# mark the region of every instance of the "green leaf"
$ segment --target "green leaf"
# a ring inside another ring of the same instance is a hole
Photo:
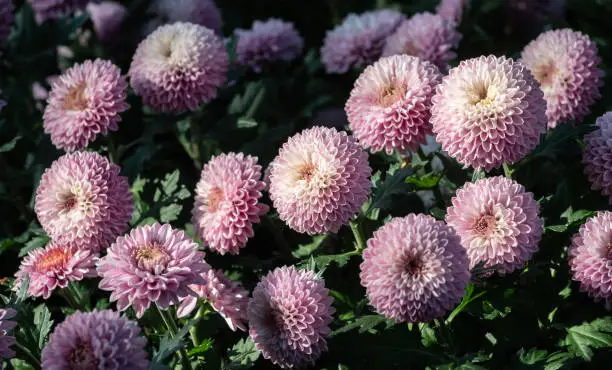
[[[214,340],[211,338],[207,338],[202,341],[197,347],[191,349],[188,353],[189,356],[200,355],[210,350],[213,346]]]
[[[323,255],[315,257],[315,261],[319,269],[323,269],[327,267],[330,263],[334,262],[339,266],[337,267],[342,267],[347,264],[351,256],[355,254],[349,251],[348,253],[333,255]]]
[[[49,309],[43,303],[33,310],[34,314],[34,323],[35,327],[38,332],[38,344],[40,351],[46,346],[47,338],[51,330],[53,323]]]
[[[461,302],[451,313],[446,320],[447,324],[451,322],[458,314],[466,308],[468,304],[480,297],[486,293],[486,291],[482,291],[475,295],[473,295],[474,291],[474,286],[471,284],[466,287],[466,293],[463,298]]]
[[[420,329],[421,335],[421,343],[426,347],[430,347],[438,343],[438,341],[435,334],[435,330],[428,325],[423,323]]]
[[[239,340],[229,351],[228,355],[231,362],[229,365],[229,368],[237,368],[239,364],[241,368],[249,368],[253,366],[255,362],[260,356],[260,351],[256,348],[255,344],[249,336],[248,338]]]
[[[312,242],[308,244],[300,244],[296,250],[292,251],[292,255],[297,258],[304,258],[309,256],[320,247],[321,243],[326,239],[326,235],[318,235],[313,237]]]
[[[549,230],[555,232],[561,233],[566,231],[568,227],[566,226],[568,225],[553,225],[551,226],[547,226],[546,225],[545,230]]]
[[[24,302],[28,296],[29,282],[29,275],[26,275],[21,284],[18,290],[17,295],[16,304],[20,304]]]
[[[240,128],[251,128],[256,127],[258,126],[258,122],[252,118],[246,117],[242,117],[237,120],[237,127]]]
[[[163,223],[168,223],[173,221],[177,219],[183,207],[182,205],[178,204],[171,204],[166,206],[165,206],[160,209],[160,221]]]
[[[3,153],[8,152],[14,149],[17,143],[21,138],[21,136],[17,136],[8,142],[1,145],[0,146],[0,153]]]
[[[183,339],[188,332],[191,327],[195,324],[195,320],[190,320],[183,328],[182,327],[173,339],[167,331],[164,336],[161,340],[157,351],[154,351],[152,362],[161,364],[166,359],[184,346]]]
[[[15,370],[34,370],[34,367],[25,361],[17,358],[11,358],[10,362],[12,366]]]
[[[581,325],[571,327],[567,329],[567,336],[565,339],[565,345],[567,345],[570,352],[581,357],[587,361],[591,360],[593,356],[593,349],[612,347],[612,335],[607,333],[612,333],[612,317],[608,317],[608,318],[596,320],[590,323],[584,323]]]
[[[372,209],[390,209],[393,205],[393,201],[392,199],[394,195],[406,193],[410,191],[408,184],[405,183],[406,178],[412,174],[412,169],[408,167],[400,168],[398,164],[397,167],[391,167],[383,182],[380,179],[380,173],[375,174],[372,178],[373,183],[372,202],[369,208],[366,212],[366,216]]]
[[[442,173],[436,173],[432,172],[421,176],[414,174],[406,178],[405,181],[408,184],[414,185],[415,190],[420,190],[431,189],[437,186],[439,182],[443,175]]]
[[[544,367],[545,370],[557,370],[565,367],[567,362],[575,359],[575,356],[573,354],[565,352],[555,352],[550,355],[546,360],[546,364]]]
[[[536,348],[531,348],[528,352],[522,347],[517,353],[519,357],[521,363],[528,365],[534,365],[542,361],[546,360],[548,354],[546,350],[540,350]]]
[[[358,329],[359,333],[363,333],[369,331],[373,329],[380,324],[385,323],[387,329],[395,324],[395,322],[381,315],[366,315],[358,318],[353,322],[346,325],[334,331],[329,335],[333,337],[338,334],[344,333],[350,331],[354,329]]]
[[[50,240],[50,238],[46,236],[40,236],[34,238],[27,243],[24,247],[20,249],[18,256],[21,257],[25,256],[27,254],[31,251],[38,248],[45,246]]]

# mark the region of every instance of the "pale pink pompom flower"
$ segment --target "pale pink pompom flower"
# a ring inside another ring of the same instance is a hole
[[[279,61],[291,61],[297,58],[301,54],[304,44],[303,40],[292,23],[278,19],[272,18],[265,21],[255,21],[251,29],[246,30],[242,29],[235,30],[235,34],[237,38],[236,49],[236,60],[238,64],[251,67],[256,72],[260,72],[264,66],[268,63]]]
[[[16,343],[16,339],[14,336],[10,335],[12,330],[16,327],[17,323],[12,320],[16,314],[16,310],[8,308],[6,309],[0,309],[0,367],[3,358],[9,359],[15,356],[15,352],[10,348]]]
[[[110,300],[117,303],[118,311],[125,311],[129,306],[133,307],[138,318],[142,317],[146,309],[153,303],[161,309],[166,310],[171,306],[179,303],[180,299],[195,293],[188,287],[193,284],[205,284],[200,275],[207,270],[207,264],[203,261],[204,253],[198,251],[198,245],[182,231],[173,229],[169,224],[156,224],[142,226],[132,229],[130,233],[118,238],[107,251],[107,255],[99,260],[97,264],[97,272],[102,279],[99,284],[99,288],[111,292]]]
[[[43,369],[48,370],[84,369],[91,370],[145,370],[149,368],[149,362],[145,348],[147,341],[141,334],[141,330],[135,322],[119,316],[117,312],[105,310],[103,311],[83,312],[79,311],[69,316],[55,328],[42,352],[41,361]]]
[[[548,128],[554,128],[560,123],[572,120],[579,122],[589,113],[589,107],[601,97],[599,90],[603,85],[604,72],[598,68],[601,60],[599,56],[596,44],[586,35],[570,29],[560,29],[545,32],[541,34],[524,48],[521,54],[521,60],[529,69],[539,83],[547,103]]]
[[[321,57],[327,73],[345,73],[350,69],[364,67],[376,61],[382,54],[386,38],[393,33],[405,18],[403,14],[389,9],[370,11],[359,15],[350,13],[339,26],[327,32],[321,51]]]
[[[470,278],[467,254],[460,244],[460,240],[452,228],[428,215],[410,213],[407,217],[395,218],[377,230],[367,242],[367,247],[363,253],[363,261],[360,266],[360,278],[370,302],[376,311],[397,322],[425,322],[444,315],[461,301]]]
[[[90,15],[97,38],[104,43],[113,43],[117,41],[121,38],[120,32],[122,24],[128,13],[127,7],[115,1],[102,1],[98,3],[90,2],[87,6],[87,11]]]
[[[264,358],[268,359],[281,368],[299,368],[311,365],[328,349],[326,339],[330,332],[329,325],[335,310],[332,306],[333,299],[325,287],[324,282],[311,271],[303,270],[296,270],[294,266],[288,267],[284,266],[269,272],[256,286],[248,306],[249,334],[262,354]]]
[[[524,265],[538,249],[543,231],[543,225],[539,215],[539,207],[532,193],[526,192],[525,188],[515,181],[500,176],[478,180],[474,183],[467,183],[457,191],[456,195],[452,200],[452,206],[447,209],[446,222],[454,229],[461,239],[461,245],[466,249],[470,262],[470,269],[483,262],[483,268],[494,268],[500,274],[510,273]]]
[[[208,271],[202,274],[202,278],[206,281],[206,284],[192,285],[190,287],[199,297],[189,296],[182,300],[177,312],[179,318],[189,315],[195,308],[197,304],[198,298],[206,299],[216,312],[218,312],[225,320],[232,331],[239,329],[243,331],[247,331],[247,310],[249,298],[249,293],[238,283],[227,278],[221,270],[214,270],[209,267]]]
[[[468,4],[468,0],[440,0],[440,2],[436,8],[436,13],[443,17],[445,19],[458,25],[461,21],[464,9]]]
[[[462,61],[458,67],[453,68],[437,87],[433,100],[431,121],[436,138],[446,152],[461,163],[475,168],[488,170],[499,167],[505,163],[512,163],[521,159],[536,147],[542,134],[546,131],[546,104],[543,94],[534,78],[525,66],[521,63],[505,57],[482,56],[477,58]]]
[[[35,297],[49,298],[54,290],[58,288],[66,288],[70,282],[80,281],[85,278],[97,276],[95,265],[98,256],[90,250],[83,249],[51,241],[45,248],[38,248],[29,252],[24,258],[21,263],[19,269],[15,275],[14,290],[18,291],[26,278],[29,278],[28,295]]]
[[[585,292],[597,302],[603,301],[604,305],[608,310],[612,310],[612,212],[607,211],[600,212],[594,217],[588,219],[574,236],[572,240],[572,244],[568,250],[569,258],[569,264],[572,275],[572,279],[580,283],[580,291]]]
[[[238,254],[241,248],[245,247],[248,239],[254,236],[253,224],[260,222],[260,217],[267,213],[270,207],[260,202],[265,185],[265,181],[261,181],[262,169],[257,163],[257,158],[241,153],[228,153],[213,157],[203,168],[200,180],[196,187],[192,221],[197,234],[211,250],[221,254]]]
[[[600,190],[603,195],[608,197],[610,205],[612,202],[612,112],[608,112],[597,119],[596,123],[597,129],[584,137],[584,142],[585,146],[583,159],[584,167],[584,172],[591,184],[592,190]]]
[[[53,83],[43,118],[44,131],[51,136],[52,143],[58,148],[69,152],[82,149],[95,140],[98,135],[107,135],[109,131],[116,131],[121,120],[120,114],[130,108],[126,101],[127,95],[127,83],[119,68],[109,61],[97,59],[93,61],[88,60],[81,64],[77,64],[70,68]]]
[[[335,128],[315,127],[303,131],[289,138],[281,148],[277,156],[270,165],[269,188],[270,197],[281,219],[293,229],[301,233],[318,234],[338,231],[342,225],[346,224],[355,213],[359,212],[362,205],[367,200],[371,187],[369,178],[371,171],[368,162],[368,156],[355,140],[344,132],[338,132]]]
[[[50,237],[58,243],[73,245],[82,249],[89,249],[96,253],[108,247],[116,237],[126,231],[133,212],[133,197],[126,177],[120,176],[120,167],[112,163],[106,158],[94,152],[76,152],[59,157],[43,174],[36,193],[35,204],[35,211],[40,224]]]
[[[453,50],[457,47],[462,36],[455,28],[455,25],[439,15],[426,12],[422,13],[418,13],[402,23],[394,33],[387,38],[383,52],[383,56],[387,56],[401,54],[411,55],[431,62],[441,69],[444,70],[448,69],[448,61],[454,59],[456,55]]]
[[[14,20],[12,0],[0,0],[0,48],[3,47],[11,32],[11,27]]]
[[[195,24],[178,22],[158,28],[140,43],[133,57],[129,72],[130,83],[136,94],[142,98],[144,103],[159,111],[166,112],[196,111],[202,103],[208,102],[216,97],[218,88],[225,83],[229,62],[229,58],[223,42],[211,29]]]
[[[148,11],[153,14],[153,18],[146,26],[147,34],[151,32],[156,28],[166,23],[185,22],[201,25],[212,30],[218,35],[222,35],[222,19],[220,11],[213,0],[153,0]]]
[[[366,68],[357,80],[345,107],[351,130],[364,148],[370,148],[373,153],[384,150],[389,154],[396,150],[401,153],[408,150],[415,151],[426,142],[426,135],[431,134],[430,111],[436,85],[440,83],[442,76],[436,66],[429,62],[413,56],[403,55],[397,55],[382,58],[372,65]]]

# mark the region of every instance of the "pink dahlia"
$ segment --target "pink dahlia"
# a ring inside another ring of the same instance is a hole
[[[470,278],[467,254],[460,244],[459,239],[452,228],[428,215],[410,213],[407,217],[395,218],[377,230],[367,242],[367,247],[363,253],[363,261],[360,266],[360,278],[372,306],[380,313],[397,322],[425,322],[443,315],[460,302]]]
[[[535,148],[539,141],[540,136],[546,129],[545,103],[543,94],[535,80],[523,64],[504,57],[483,56],[476,58],[462,61],[459,66],[450,70],[449,75],[445,76],[432,99],[433,103],[431,120],[436,138],[442,145],[442,149],[461,163],[479,169],[489,170],[500,166],[504,163],[511,163],[519,160]]]
[[[297,270],[292,266],[288,267],[284,266],[276,269],[266,275],[256,286],[248,306],[249,334],[264,357],[282,368],[303,367],[313,364],[327,349],[326,338],[330,332],[329,324],[331,323],[334,310],[332,306],[333,299],[329,296],[323,281],[315,276],[312,271]]]
[[[585,166],[584,171],[592,185],[592,190],[600,190],[602,194],[608,197],[610,205],[612,202],[612,112],[608,112],[596,120],[597,129],[584,137],[585,144],[583,161]]]
[[[4,46],[4,44],[8,38],[11,32],[11,26],[14,20],[12,0],[0,0],[0,47]]]
[[[353,68],[360,68],[375,62],[381,56],[386,38],[393,33],[405,18],[401,13],[388,9],[365,12],[361,15],[349,14],[341,24],[332,30],[327,32],[321,52],[322,61],[328,73],[344,73]]]
[[[461,22],[462,17],[464,8],[468,5],[468,0],[441,0],[439,4],[436,8],[436,13],[443,17],[445,19],[449,21],[457,24]]]
[[[315,127],[304,131],[293,136],[282,146],[278,155],[270,165],[270,197],[281,219],[293,229],[301,233],[318,234],[338,231],[342,225],[346,224],[355,213],[359,212],[362,204],[367,200],[371,187],[369,177],[371,173],[366,152],[361,149],[358,143],[344,132],[338,132],[335,128]]]
[[[504,177],[498,176],[479,180],[474,183],[466,183],[463,188],[458,190],[452,201],[452,206],[447,209],[446,221],[449,226],[453,227],[461,239],[461,245],[466,249],[470,264],[470,269],[482,262],[485,268],[495,267],[500,274],[509,273],[523,266],[538,249],[543,230],[542,222],[539,217],[539,207],[532,193],[526,192],[524,187],[518,183]]]
[[[106,310],[83,313],[79,311],[68,317],[55,328],[49,339],[47,346],[43,349],[41,361],[43,369],[48,370],[82,369],[97,370],[119,370],[124,369],[143,370],[148,369],[149,363],[145,349],[146,339],[138,334],[142,332],[136,323],[120,316],[117,312]]]
[[[79,10],[84,10],[89,0],[28,0],[34,12],[38,22],[42,22],[46,20],[59,18]]]
[[[103,1],[99,3],[91,2],[87,5],[87,10],[90,15],[96,35],[100,41],[107,43],[115,42],[120,36],[121,26],[123,21],[129,13],[126,7],[119,3],[114,1]]]
[[[16,314],[16,310],[10,309],[0,309],[0,365],[1,367],[2,358],[11,358],[15,356],[15,353],[10,347],[16,343],[16,340],[14,336],[8,335],[11,333],[12,329],[16,327],[16,322],[11,320]]]
[[[294,27],[293,23],[283,21],[279,19],[272,18],[266,21],[255,21],[251,29],[248,30],[238,29],[235,32],[237,38],[236,51],[238,64],[251,67],[256,72],[260,72],[262,68],[266,63],[278,61],[291,61],[297,58],[301,54],[304,44],[303,40]]]
[[[96,277],[95,264],[97,257],[92,251],[62,244],[52,241],[44,248],[39,248],[31,251],[24,258],[15,276],[14,289],[17,290],[21,287],[23,281],[29,276],[29,280],[28,295],[36,297],[40,296],[44,299],[48,299],[56,288],[66,288],[71,281],[79,281],[87,277]]]
[[[440,83],[442,76],[436,66],[429,62],[413,56],[403,55],[397,55],[382,58],[366,68],[357,80],[345,107],[351,130],[364,148],[370,148],[373,153],[384,150],[390,155],[395,149],[402,153],[408,150],[416,151],[420,144],[425,144],[427,134],[431,134],[430,117],[431,99],[435,92],[436,85]]]
[[[193,311],[197,304],[198,298],[206,299],[210,304],[226,321],[231,330],[235,331],[237,328],[246,332],[247,314],[247,310],[249,298],[249,293],[237,283],[227,278],[221,270],[210,269],[201,275],[206,282],[206,284],[191,285],[190,287],[199,297],[189,296],[182,301],[177,313],[180,318],[188,315]]]
[[[189,23],[175,23],[170,25],[161,26],[140,43],[133,58],[129,73],[131,80],[131,84],[136,94],[142,97],[144,103],[160,111],[177,112],[188,110],[193,111],[197,109],[200,104],[205,103],[216,97],[217,90],[226,80],[229,58],[222,40],[209,29],[202,26]]]
[[[71,151],[83,149],[99,135],[107,135],[109,131],[118,131],[118,123],[121,119],[119,115],[130,107],[126,102],[128,85],[119,68],[109,61],[97,59],[93,61],[86,61],[82,64],[77,64],[68,70],[53,83],[43,118],[44,122],[44,131],[51,135],[51,140],[57,148]]]
[[[247,240],[254,235],[253,224],[260,222],[260,217],[269,211],[269,206],[259,203],[265,184],[261,179],[261,166],[257,164],[257,157],[247,156],[241,153],[228,153],[213,157],[204,167],[201,174],[201,178],[196,187],[195,201],[192,220],[197,234],[211,250],[221,254],[238,254],[241,248],[245,247]]]
[[[181,231],[173,229],[169,224],[156,224],[143,226],[132,229],[130,233],[118,238],[107,251],[107,255],[99,260],[97,267],[98,274],[102,277],[99,288],[103,290],[111,291],[111,302],[117,301],[118,311],[124,311],[131,305],[134,309],[139,319],[152,302],[160,308],[166,310],[169,306],[178,304],[181,298],[194,294],[188,285],[205,283],[200,276],[202,272],[206,272],[207,266],[203,259],[204,254],[198,251],[198,245]]]
[[[581,226],[578,233],[574,235],[571,246],[568,251],[569,255],[569,264],[572,274],[572,279],[580,283],[580,290],[589,294],[596,302],[603,301],[608,310],[612,310],[612,212],[606,211],[600,212],[594,217],[588,219],[586,223]]]
[[[446,70],[448,67],[448,61],[455,58],[456,54],[452,50],[457,47],[461,38],[461,34],[455,29],[455,25],[439,15],[426,12],[417,14],[402,23],[394,33],[386,39],[386,43],[383,52],[383,56],[387,56],[401,54],[411,55],[431,62],[441,69]]]
[[[553,128],[559,123],[572,120],[580,122],[589,112],[589,106],[596,102],[600,97],[599,89],[603,84],[603,71],[598,68],[600,61],[596,44],[586,35],[570,29],[562,29],[544,32],[526,46],[521,53],[521,60],[529,69],[539,83],[547,103],[548,127]]]
[[[52,163],[51,167],[45,170],[38,187],[35,202],[35,211],[41,226],[54,241],[60,244],[70,244],[82,249],[90,249],[95,253],[108,247],[115,238],[127,230],[133,209],[133,200],[127,179],[119,175],[120,167],[112,163],[106,158],[94,152],[76,152],[64,155]]]
[[[153,0],[149,9],[153,16],[153,20],[146,27],[152,31],[156,28],[167,23],[186,22],[201,25],[214,31],[217,35],[221,35],[222,20],[220,11],[213,0]]]

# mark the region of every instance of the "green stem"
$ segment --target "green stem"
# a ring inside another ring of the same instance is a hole
[[[40,369],[41,368],[41,364],[38,358],[32,354],[32,352],[18,342],[16,343],[15,344],[16,348],[26,357],[28,362],[36,369]]]
[[[118,153],[117,149],[111,135],[109,133],[108,138],[108,144],[107,148],[110,161],[114,163],[118,164],[120,159]]]
[[[360,253],[366,248],[366,244],[365,239],[361,231],[361,229],[358,221],[356,220],[352,220],[348,223],[352,231],[357,245],[356,252]]]
[[[261,104],[265,95],[265,88],[266,87],[262,86],[253,100],[253,102],[249,108],[246,113],[246,117],[251,118],[255,115]]]
[[[72,293],[69,287],[67,287],[60,290],[60,294],[65,298],[68,303],[73,309],[78,310],[80,309],[79,303],[75,298]]]
[[[172,338],[175,338],[178,332],[178,328],[173,318],[168,312],[163,310],[156,305],[157,310],[165,325]],[[183,346],[179,351],[179,357],[183,363],[183,368],[188,370],[192,370],[191,364],[188,356],[186,351]]]
[[[512,179],[512,170],[507,163],[503,163],[503,167],[504,173],[506,178],[511,179]]]
[[[200,151],[200,129],[199,124],[193,116],[190,120],[191,140],[191,156],[193,160],[195,166],[198,171],[202,169],[202,163]]]
[[[195,322],[193,326],[189,329],[192,342],[194,347],[196,347],[200,344],[200,340],[197,333],[197,325],[204,313],[204,310],[202,306],[200,306],[194,318]]]

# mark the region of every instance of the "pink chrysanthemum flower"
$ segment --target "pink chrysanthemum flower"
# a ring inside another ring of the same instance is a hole
[[[315,127],[303,131],[290,138],[281,148],[279,154],[270,165],[270,197],[281,219],[298,232],[312,234],[321,234],[329,232],[337,232],[355,213],[359,212],[362,204],[367,200],[371,187],[369,177],[371,173],[366,152],[361,149],[358,143],[344,132],[338,132],[335,128]]]
[[[43,175],[36,193],[35,208],[36,214],[42,227],[53,240],[61,244],[70,244],[82,249],[90,249],[95,253],[109,246],[116,237],[126,231],[133,212],[133,199],[127,179],[119,175],[120,167],[112,163],[106,158],[94,152],[76,152],[59,157]]]
[[[453,50],[457,47],[461,38],[461,34],[457,32],[454,25],[439,15],[426,12],[417,14],[402,23],[394,33],[386,39],[386,43],[383,52],[383,56],[388,56],[400,54],[405,54],[414,56],[431,62],[444,71],[448,68],[448,61],[457,57]]]
[[[468,0],[441,0],[439,4],[436,8],[436,13],[443,17],[445,19],[449,21],[457,24],[461,22],[462,17],[464,8],[468,5]]]
[[[571,246],[568,251],[569,255],[569,264],[572,274],[572,279],[580,283],[580,290],[589,294],[596,302],[603,301],[608,310],[612,310],[612,281],[609,276],[612,276],[612,212],[607,211],[603,212],[599,212],[596,216],[589,219],[580,228],[578,233],[574,235]]]
[[[3,47],[11,32],[11,26],[14,20],[12,0],[0,0],[0,48]]]
[[[24,258],[15,276],[14,290],[19,290],[24,280],[29,277],[28,295],[48,299],[56,288],[63,288],[67,287],[70,281],[79,281],[85,278],[98,276],[95,270],[96,256],[91,250],[79,249],[74,246],[65,245],[52,241],[44,248],[39,248],[31,251]]]
[[[293,23],[283,21],[279,19],[272,18],[266,21],[255,21],[251,29],[247,30],[242,29],[238,29],[234,32],[237,38],[236,51],[238,64],[251,67],[256,72],[260,72],[266,63],[278,61],[291,61],[297,58],[301,54],[304,44],[303,40],[294,27]]]
[[[48,345],[43,349],[41,361],[43,369],[48,370],[82,369],[97,370],[120,370],[124,369],[145,370],[149,368],[149,362],[145,348],[147,340],[140,335],[141,331],[136,322],[120,317],[118,313],[108,310],[83,313],[79,311],[68,317],[56,327],[50,336]]]
[[[610,205],[612,202],[612,112],[608,112],[596,120],[597,129],[584,137],[584,145],[585,143],[583,162],[585,166],[584,171],[592,185],[590,186],[594,190],[600,190],[602,194],[608,197]]]
[[[393,219],[375,232],[372,238],[367,241],[367,247],[363,253],[363,261],[360,266],[360,278],[372,306],[380,313],[397,322],[425,322],[443,315],[461,301],[470,278],[467,254],[460,244],[459,239],[452,228],[428,215],[409,214],[405,217]]]
[[[436,85],[440,83],[442,77],[437,67],[431,63],[413,56],[403,55],[396,55],[382,58],[372,65],[367,67],[357,80],[345,107],[351,130],[364,148],[370,148],[373,153],[384,150],[390,155],[395,149],[402,153],[408,150],[416,151],[420,144],[426,143],[426,135],[431,133],[430,117],[431,99],[435,92]]]
[[[193,111],[197,109],[200,104],[205,103],[216,97],[218,88],[226,81],[226,74],[229,62],[229,58],[222,40],[209,29],[198,25],[187,23],[176,23],[160,27],[140,43],[133,58],[129,73],[131,80],[131,84],[136,94],[142,97],[144,103],[160,111],[177,112],[188,110]]]
[[[214,270],[209,267],[208,271],[202,274],[202,278],[206,281],[206,284],[200,285],[191,285],[190,287],[199,297],[189,296],[182,301],[177,313],[180,318],[189,315],[195,308],[197,304],[198,298],[206,299],[215,310],[224,318],[231,330],[235,331],[237,328],[246,332],[247,314],[247,310],[249,298],[249,293],[241,286],[237,283],[227,278],[221,270]]]
[[[213,157],[204,167],[201,174],[201,178],[196,187],[195,201],[192,220],[197,234],[211,250],[221,254],[238,254],[246,244],[248,239],[254,236],[253,224],[260,222],[260,217],[269,211],[268,205],[259,203],[265,184],[261,179],[261,166],[257,164],[257,157],[247,156],[241,153],[228,153]]]
[[[82,64],[76,64],[56,80],[49,95],[48,103],[43,116],[45,132],[51,135],[51,140],[56,147],[68,151],[80,150],[85,147],[99,135],[107,135],[109,131],[118,131],[118,123],[121,119],[119,115],[130,107],[126,102],[128,85],[119,68],[109,61],[97,59],[93,61],[86,61]]]
[[[221,35],[222,19],[220,11],[213,0],[154,0],[150,7],[149,12],[153,14],[153,19],[146,27],[151,31],[160,26],[167,23],[186,22],[201,25],[214,31],[217,35]]]
[[[479,180],[474,183],[466,183],[463,188],[458,190],[452,201],[452,206],[448,208],[446,218],[448,225],[454,228],[461,239],[462,246],[466,249],[470,262],[470,269],[483,262],[485,268],[495,267],[500,274],[509,273],[523,266],[538,249],[538,245],[541,239],[543,228],[539,215],[539,207],[532,193],[526,192],[524,187],[518,183],[504,177],[498,176]]]
[[[46,20],[58,18],[79,10],[84,10],[89,0],[28,0],[34,12],[38,22],[42,22]]]
[[[111,302],[117,301],[117,308],[122,312],[132,305],[138,318],[142,316],[151,303],[155,303],[159,308],[166,310],[169,306],[178,304],[181,298],[195,294],[188,286],[192,284],[205,284],[200,275],[207,270],[207,264],[203,261],[204,254],[198,251],[198,245],[180,230],[176,230],[167,224],[161,225],[157,223],[151,225],[142,226],[132,229],[130,233],[118,238],[107,251],[107,255],[99,260],[97,267],[98,274],[102,277],[99,288],[103,290],[111,291]]]
[[[600,61],[596,44],[586,35],[570,29],[561,29],[544,32],[526,46],[521,53],[521,61],[527,66],[541,86],[547,103],[548,128],[554,128],[559,123],[571,120],[580,122],[589,112],[589,107],[601,97],[599,89],[603,84],[603,71],[598,68]]]
[[[121,4],[115,1],[103,1],[99,3],[91,2],[87,5],[87,10],[90,15],[96,35],[100,41],[107,43],[115,42],[120,36],[120,32],[122,23],[128,13],[127,8]]]
[[[15,321],[10,320],[16,315],[16,311],[12,309],[0,309],[0,365],[1,367],[2,358],[11,358],[15,356],[15,353],[10,347],[16,343],[15,337],[10,335],[12,330],[17,325]]]
[[[317,278],[312,271],[297,270],[292,266],[288,267],[284,266],[276,269],[266,275],[256,286],[248,306],[249,334],[264,357],[282,368],[299,368],[311,365],[327,350],[326,338],[330,332],[329,324],[331,323],[334,310],[332,306],[333,299],[329,296],[323,280]]]
[[[534,78],[523,64],[504,57],[483,56],[463,61],[459,66],[450,70],[449,75],[445,76],[432,99],[433,103],[431,120],[436,138],[442,145],[442,149],[461,163],[475,168],[488,170],[499,167],[504,163],[511,163],[519,160],[535,148],[539,141],[540,135],[546,131],[546,105],[543,94]]]
[[[387,9],[366,12],[360,15],[349,14],[339,26],[327,32],[321,51],[322,60],[327,73],[346,73],[349,69],[364,67],[374,62],[381,56],[386,38],[393,33],[405,18],[401,13]]]

